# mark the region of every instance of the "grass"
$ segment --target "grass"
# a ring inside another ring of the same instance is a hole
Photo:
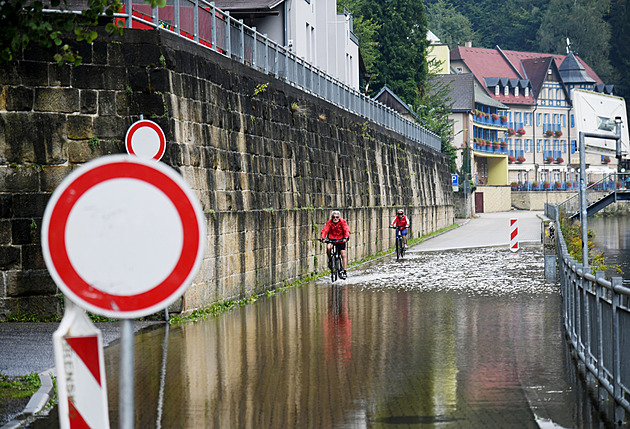
[[[30,397],[38,390],[41,385],[41,383],[38,375],[34,373],[22,376],[14,377],[10,377],[1,373],[0,374],[0,403],[16,399]]]

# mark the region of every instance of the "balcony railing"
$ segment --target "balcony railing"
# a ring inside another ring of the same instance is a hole
[[[127,28],[155,29],[172,32],[182,37],[275,78],[286,82],[306,92],[323,99],[341,108],[398,133],[419,144],[427,146],[437,151],[441,151],[441,140],[439,136],[381,103],[370,98],[297,56],[287,48],[280,45],[266,36],[247,26],[240,20],[233,19],[229,13],[216,8],[213,3],[202,0],[169,0],[166,6],[153,9],[142,1],[124,0],[125,11],[132,11],[130,20],[128,12],[117,14],[115,19],[123,22]]]

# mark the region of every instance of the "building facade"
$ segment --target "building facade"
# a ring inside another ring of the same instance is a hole
[[[336,0],[216,0],[215,5],[220,9],[229,12],[234,18],[241,19],[250,27],[255,27],[258,32],[267,36],[281,45],[287,47],[299,57],[352,88],[359,90],[359,59],[358,38],[353,32],[351,13],[347,10],[342,13],[337,13]]]
[[[469,45],[451,50],[450,67],[453,74],[471,74],[480,93],[505,106],[505,110],[499,108],[495,114],[507,124],[503,135],[497,129],[497,140],[500,146],[506,147],[507,183],[498,183],[489,179],[483,158],[487,145],[489,135],[494,138],[493,130],[479,129],[462,145],[473,148],[472,177],[479,184],[510,184],[514,187],[525,190],[568,189],[576,187],[579,163],[578,140],[580,125],[575,120],[571,91],[575,89],[584,89],[600,93],[602,102],[608,102],[612,87],[604,84],[594,71],[585,63],[571,52],[566,55],[557,55],[501,50],[498,46],[494,49],[475,48]],[[588,181],[597,181],[605,175],[616,171],[618,161],[613,157],[586,152]],[[487,104],[475,106],[475,116],[487,121],[487,116],[493,109]]]

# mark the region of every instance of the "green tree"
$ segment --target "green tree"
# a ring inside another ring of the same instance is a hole
[[[554,53],[566,53],[566,39],[570,39],[573,52],[577,54],[591,66],[605,82],[613,74],[608,57],[610,49],[611,28],[604,18],[609,14],[610,0],[550,0],[547,10],[537,35],[540,51]]]
[[[364,18],[361,14],[361,0],[338,0],[337,4],[338,12],[342,12],[344,8],[348,9],[353,15],[353,31],[359,40],[359,49],[369,80],[377,76],[378,72],[375,67],[375,63],[379,53],[379,44],[377,40],[377,32],[381,25],[370,19]],[[362,81],[360,86],[364,88],[368,82]]]
[[[454,131],[453,122],[449,117],[452,111],[453,101],[450,96],[451,90],[450,86],[451,82],[447,76],[439,76],[430,72],[427,79],[426,86],[426,91],[423,97],[414,107],[418,115],[419,121],[427,128],[441,137],[441,152],[449,157],[450,169],[453,174],[457,171],[456,160],[457,155],[456,148],[452,145],[454,138]],[[435,70],[438,68],[439,64],[429,63],[429,70]]]
[[[379,45],[379,54],[376,58],[374,63],[377,74],[373,79],[372,91],[378,91],[383,85],[387,85],[404,101],[410,105],[417,104],[424,94],[427,71],[425,56],[429,43],[426,37],[427,31],[427,24],[423,4],[415,0],[362,0],[360,8],[360,15],[378,25],[376,40]]]
[[[444,43],[448,45],[451,50],[458,46],[463,46],[467,41],[471,41],[474,46],[478,46],[479,39],[469,19],[459,12],[445,0],[439,0],[434,3],[430,3],[426,5],[426,12],[429,29]]]
[[[615,85],[615,93],[625,98],[627,102],[630,100],[630,6],[627,0],[618,0],[613,5],[608,20],[612,30],[611,37],[611,44],[609,57],[613,71],[612,81]]]
[[[45,9],[57,9],[62,12],[69,10],[66,0],[35,1],[27,0],[0,0],[0,62],[7,62],[12,60],[16,54],[20,52],[32,43],[46,49],[56,47],[57,51],[54,55],[55,60],[60,63],[69,62],[77,65],[81,63],[81,58],[66,41],[68,38],[81,42],[92,43],[97,37],[97,32],[93,29],[99,22],[99,17],[106,17],[111,19],[106,26],[106,30],[111,33],[120,29],[114,25],[113,20],[114,13],[119,12],[122,7],[120,0],[88,0],[86,9],[79,14],[75,13],[49,13]],[[167,0],[146,0],[153,6],[163,6]]]

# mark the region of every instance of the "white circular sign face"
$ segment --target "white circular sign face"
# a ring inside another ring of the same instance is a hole
[[[203,255],[205,238],[205,220],[198,200],[185,182],[174,170],[162,164],[125,155],[111,155],[89,162],[69,175],[54,192],[45,210],[42,228],[42,246],[45,263],[57,285],[73,302],[94,313],[109,317],[130,318],[146,316],[164,308],[181,296],[199,270]]]
[[[126,150],[128,154],[137,156],[146,159],[160,160],[165,152],[165,134],[159,125],[152,121],[148,120],[140,120],[131,125],[126,134],[125,141]]]

